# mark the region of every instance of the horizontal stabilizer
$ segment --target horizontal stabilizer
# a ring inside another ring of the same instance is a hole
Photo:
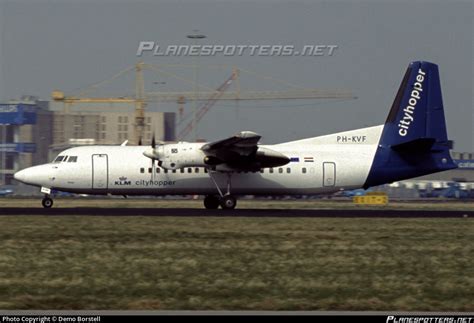
[[[395,145],[391,147],[394,150],[398,152],[414,152],[412,153],[421,152],[426,152],[431,151],[431,150],[433,146],[436,141],[436,139],[432,138],[419,138],[414,140]]]

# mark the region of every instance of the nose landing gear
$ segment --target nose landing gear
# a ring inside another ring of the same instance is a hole
[[[42,200],[42,204],[44,208],[51,208],[53,205],[53,201],[47,194]]]

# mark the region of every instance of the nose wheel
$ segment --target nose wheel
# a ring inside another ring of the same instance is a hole
[[[51,208],[53,205],[53,201],[49,196],[45,196],[42,200],[42,204],[44,208]]]

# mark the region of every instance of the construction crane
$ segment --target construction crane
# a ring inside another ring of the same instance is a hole
[[[139,62],[134,66],[135,70],[135,98],[127,97],[116,98],[112,97],[107,98],[73,97],[75,96],[66,97],[62,91],[56,90],[52,92],[52,99],[55,101],[59,101],[65,103],[65,112],[69,111],[69,107],[74,104],[81,103],[130,103],[135,105],[134,137],[134,142],[140,146],[142,142],[144,125],[145,115],[146,100],[144,86],[143,70],[144,64],[143,62]],[[132,68],[127,68],[114,76],[113,79],[123,74]],[[95,84],[91,87],[96,87],[102,83],[104,83],[109,80]]]
[[[205,102],[196,114],[192,123],[186,125],[179,133],[178,138],[183,139],[218,100],[276,100],[299,99],[353,99],[357,98],[349,91],[335,90],[307,89],[297,88],[292,84],[264,76],[263,79],[277,81],[293,87],[293,89],[280,91],[241,91],[239,79],[242,72],[259,76],[256,72],[234,68],[232,74],[219,88],[215,89],[199,85],[207,90],[193,91],[177,91],[145,92],[143,71],[148,70],[182,81],[192,84],[195,82],[166,71],[156,65],[140,62],[119,72],[110,78],[92,85],[75,96],[67,96],[60,90],[52,91],[52,101],[63,102],[66,113],[72,105],[80,103],[129,103],[135,105],[134,137],[131,143],[140,144],[143,136],[145,110],[148,103],[153,101],[162,102],[174,102],[178,104],[179,113],[182,117],[185,102],[197,100]],[[115,97],[87,97],[86,93],[114,80],[132,70],[135,70],[135,96]],[[231,84],[235,84],[235,90],[227,91]]]
[[[178,134],[178,140],[184,139],[193,129],[196,125],[202,118],[215,104],[224,93],[228,89],[234,80],[235,81],[238,77],[238,71],[234,68],[232,75],[222,84],[220,86],[215,92],[213,92],[207,102],[202,106],[198,109],[196,114],[195,119],[191,120]]]

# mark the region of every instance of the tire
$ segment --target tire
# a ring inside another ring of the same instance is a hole
[[[204,205],[206,209],[217,209],[219,206],[219,199],[217,196],[209,195],[204,198]]]
[[[222,208],[228,210],[234,209],[236,206],[237,202],[236,198],[231,195],[226,195],[221,199],[221,203],[220,203]]]
[[[45,197],[44,199],[43,197],[42,204],[44,208],[51,208],[53,205],[53,200],[50,198],[49,197]]]

